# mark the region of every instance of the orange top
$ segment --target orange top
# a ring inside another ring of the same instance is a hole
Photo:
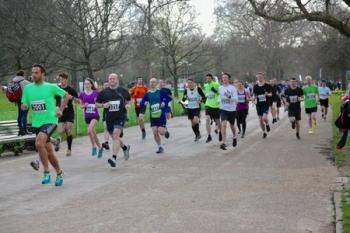
[[[131,96],[134,101],[136,107],[140,107],[140,103],[142,99],[147,92],[148,90],[146,86],[141,86],[135,85],[137,86],[132,87],[130,91]]]

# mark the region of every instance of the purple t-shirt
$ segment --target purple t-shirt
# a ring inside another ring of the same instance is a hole
[[[81,92],[79,98],[83,103],[84,104],[88,104],[84,109],[84,114],[86,119],[95,119],[99,118],[99,114],[98,109],[97,109],[95,104],[98,93],[97,91],[93,91],[92,93],[88,95],[87,93],[83,92]]]
[[[247,92],[246,90],[242,91],[237,90],[238,100],[237,106],[236,110],[239,111],[240,111],[244,110],[249,109],[249,103],[247,99]]]

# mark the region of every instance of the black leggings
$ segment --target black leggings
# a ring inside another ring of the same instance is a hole
[[[242,129],[242,132],[244,134],[246,130],[246,120],[248,113],[248,109],[243,110],[237,111],[237,125],[239,130],[241,131],[241,129]],[[241,128],[241,124],[242,126],[242,128]]]

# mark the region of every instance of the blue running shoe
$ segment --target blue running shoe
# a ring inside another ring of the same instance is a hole
[[[49,184],[51,181],[51,177],[50,172],[44,172],[42,182],[42,184]]]
[[[102,146],[100,149],[99,147],[98,154],[98,158],[102,158],[104,149],[103,148]]]
[[[97,149],[98,148],[94,147],[92,149],[92,156],[96,156],[97,154]]]
[[[57,174],[55,184],[56,187],[61,186],[62,186],[63,182],[63,172],[59,172],[61,173]]]

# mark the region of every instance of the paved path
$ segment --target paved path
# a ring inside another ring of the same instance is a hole
[[[331,198],[338,172],[327,159],[327,152],[330,144],[331,126],[329,122],[321,122],[316,135],[307,135],[305,116],[303,116],[303,124],[302,141],[297,141],[284,114],[282,120],[272,130],[267,139],[262,140],[255,112],[253,110],[249,117],[248,136],[244,139],[238,141],[238,147],[224,152],[218,149],[219,145],[217,138],[211,144],[206,144],[204,138],[198,143],[193,142],[193,135],[186,118],[182,117],[171,120],[169,127],[171,138],[165,143],[166,153],[162,155],[155,155],[156,146],[150,136],[143,142],[136,127],[125,129],[125,141],[132,143],[131,160],[126,162],[121,160],[117,169],[112,170],[106,165],[107,154],[100,160],[90,156],[90,146],[86,137],[75,140],[72,158],[64,157],[64,146],[59,154],[60,161],[65,171],[65,185],[57,189],[51,184],[46,186],[40,185],[41,173],[35,172],[29,166],[29,161],[37,157],[34,155],[0,160],[0,233],[20,232],[31,233],[60,232],[64,233],[113,232],[131,233],[166,232],[196,232],[200,233],[213,232],[281,233],[288,232],[333,232],[333,210]],[[204,125],[201,131],[204,135]]]

